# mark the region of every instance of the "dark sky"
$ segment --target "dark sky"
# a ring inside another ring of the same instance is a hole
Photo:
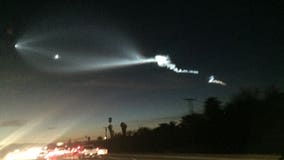
[[[283,45],[284,23],[284,9],[282,0],[275,0],[266,2],[250,1],[165,1],[106,1],[102,2],[92,1],[19,1],[1,0],[0,5],[0,57],[0,137],[1,143],[26,142],[48,142],[61,136],[66,139],[71,137],[80,139],[86,135],[95,137],[103,134],[103,127],[107,125],[107,118],[111,116],[116,130],[120,132],[119,125],[124,120],[132,130],[142,126],[154,126],[161,122],[175,120],[188,112],[187,104],[183,99],[189,97],[197,98],[195,112],[202,112],[202,102],[209,96],[219,97],[223,101],[227,100],[242,87],[255,87],[262,88],[273,85],[284,90],[284,49]],[[70,56],[78,63],[73,67],[77,68],[88,62],[93,62],[102,66],[104,62],[100,57],[122,57],[132,55],[132,50],[146,57],[152,57],[157,54],[167,54],[179,68],[194,68],[200,71],[200,75],[178,74],[153,64],[98,70],[91,70],[73,73],[58,72],[54,70],[60,70],[60,65],[52,65],[41,57],[43,53],[41,49],[51,48],[53,52],[62,54],[62,63],[67,63],[63,58]],[[15,50],[14,44],[34,39],[33,46],[39,47],[38,55],[22,53]],[[214,75],[219,79],[226,82],[228,86],[223,86],[207,83],[209,75]]]

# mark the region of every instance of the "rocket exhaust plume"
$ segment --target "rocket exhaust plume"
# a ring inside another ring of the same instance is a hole
[[[177,73],[186,73],[195,74],[199,74],[199,71],[195,70],[180,69],[176,67],[176,65],[172,63],[169,56],[165,55],[156,55],[155,58],[154,58],[157,63],[159,67],[165,67]]]
[[[222,82],[224,81],[216,80],[214,76],[215,75],[211,75],[209,78],[208,83],[213,83],[221,85],[226,86],[226,83]]]

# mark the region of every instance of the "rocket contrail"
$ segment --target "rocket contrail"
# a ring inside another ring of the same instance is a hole
[[[199,74],[199,71],[197,70],[193,70],[181,69],[177,68],[175,64],[172,63],[169,56],[165,55],[156,55],[155,58],[154,58],[157,63],[159,67],[165,67],[177,73],[186,73],[195,74]]]
[[[214,76],[215,75],[211,75],[209,78],[208,83],[212,83],[219,84],[225,86],[226,86],[226,83],[222,82],[224,81],[216,80]]]

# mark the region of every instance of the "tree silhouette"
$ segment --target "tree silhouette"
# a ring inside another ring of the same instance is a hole
[[[123,122],[122,121],[120,125],[122,130],[122,135],[125,136],[126,136],[126,134],[127,124]]]
[[[223,117],[223,111],[221,109],[221,101],[220,101],[215,97],[212,97],[208,98],[205,102],[205,111],[204,113],[206,117],[207,115],[207,118],[212,119],[216,119],[221,117],[222,115]]]
[[[97,136],[97,141],[102,141],[103,139],[102,135],[101,137],[100,135],[98,138]]]

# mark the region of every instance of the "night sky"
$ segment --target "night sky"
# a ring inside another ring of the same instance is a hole
[[[275,0],[262,3],[255,1],[165,1],[106,1],[102,2],[88,1],[19,1],[1,0],[0,5],[0,135],[0,145],[8,143],[39,142],[49,142],[58,138],[65,139],[83,140],[86,135],[93,137],[103,136],[108,117],[112,117],[115,131],[120,132],[119,122],[127,122],[129,130],[144,126],[153,127],[159,123],[175,120],[188,113],[188,106],[183,98],[196,98],[194,111],[201,114],[203,101],[210,96],[217,97],[225,102],[242,87],[254,87],[263,88],[272,85],[284,90],[284,49],[283,45],[284,23],[283,1]],[[178,74],[154,64],[149,64],[101,69],[81,69],[92,64],[99,66],[105,64],[108,60],[128,58],[137,54],[152,57],[158,54],[169,55],[174,63],[181,68],[193,68],[199,70],[200,75],[184,74]],[[31,46],[38,49],[32,53],[19,51],[14,48],[15,43],[32,40]],[[227,86],[206,83],[210,75],[214,75],[219,79],[227,83]],[[56,62],[50,55],[58,53],[61,57]],[[69,66],[67,58],[75,63]],[[48,50],[48,53],[40,50]]]

